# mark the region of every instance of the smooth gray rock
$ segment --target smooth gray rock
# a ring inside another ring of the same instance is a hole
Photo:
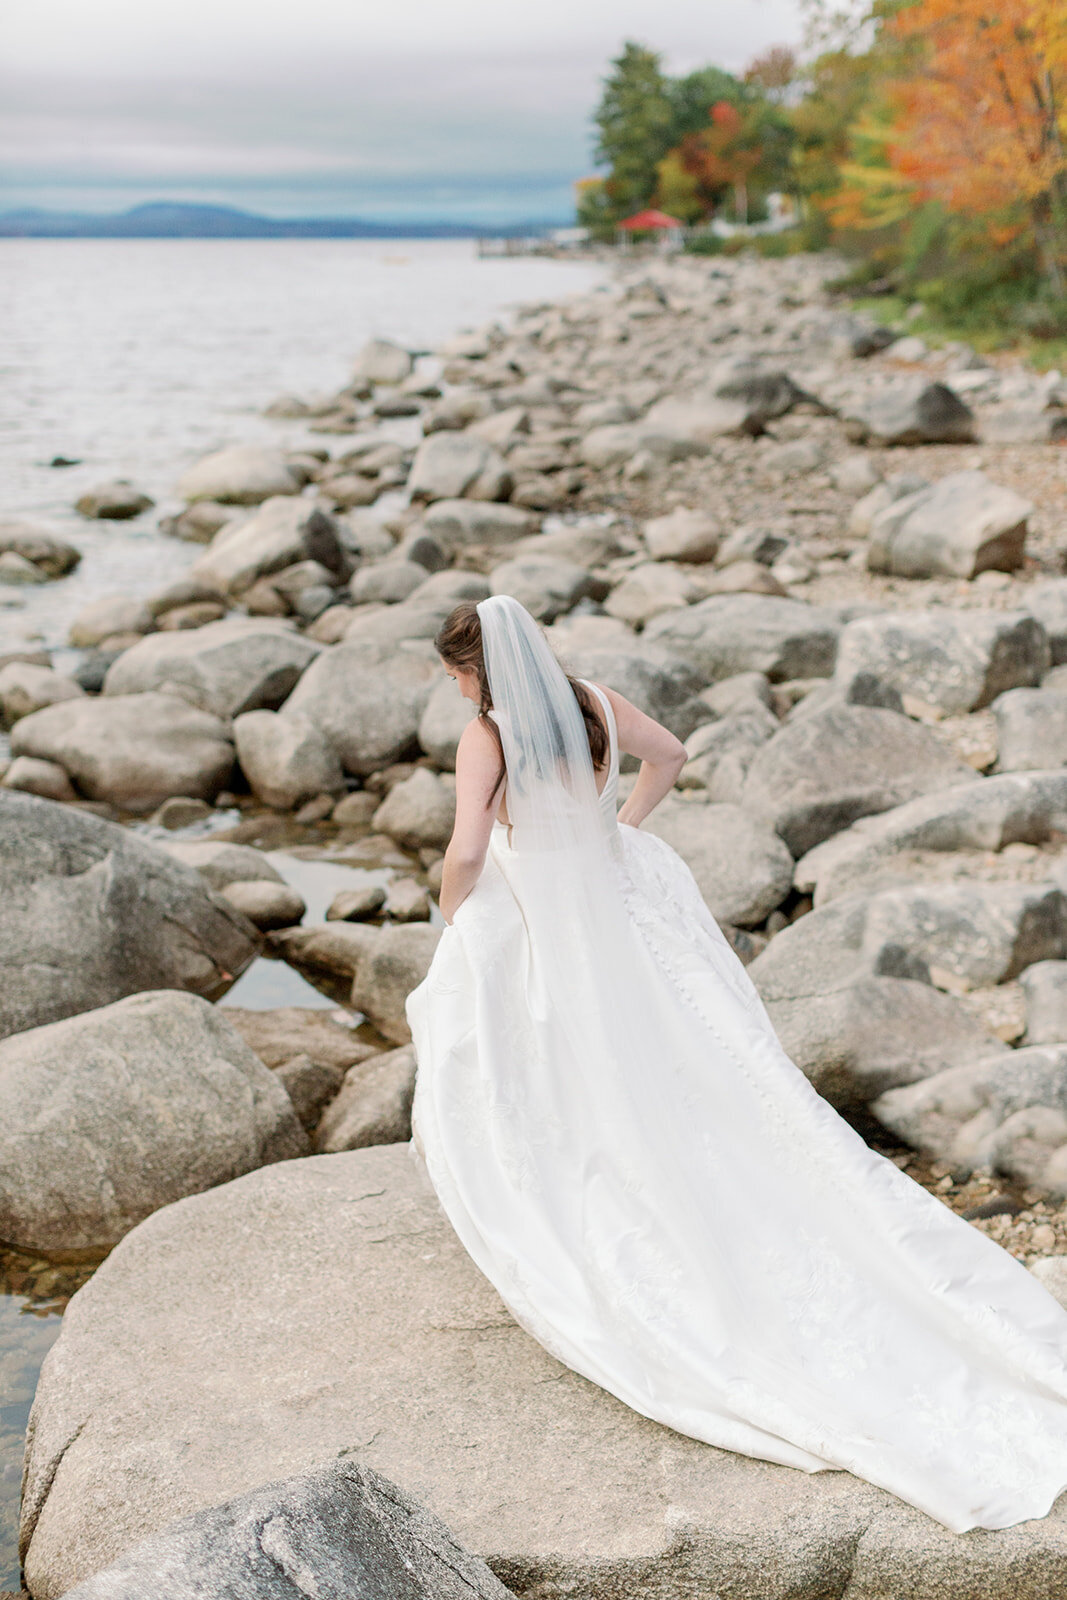
[[[75,680],[51,668],[23,662],[10,662],[0,668],[0,720],[9,725],[35,711],[64,700],[81,698],[85,691]]]
[[[641,1417],[606,1392],[562,1366],[516,1325],[459,1243],[405,1145],[280,1162],[159,1211],[125,1238],[70,1304],[41,1374],[31,1422],[23,1513],[23,1559],[34,1600],[52,1600],[177,1519],[338,1459],[380,1472],[417,1498],[516,1593],[562,1596],[653,1595],[659,1600],[721,1595],[767,1600],[837,1595],[857,1600],[1051,1600],[1067,1557],[1067,1509],[1002,1532],[953,1535],[887,1493],[841,1472],[806,1474],[709,1447]],[[227,1255],[220,1294],[219,1240],[240,1239],[242,1248]],[[142,1595],[165,1593],[153,1579]]]
[[[800,917],[777,933],[747,966],[787,1053],[826,1098],[839,1107],[860,1106],[888,1088],[917,1081],[948,1066],[972,1060],[976,1052],[1006,1051],[957,1000],[929,985],[927,963],[920,952],[899,943],[899,928],[884,934],[869,921],[873,897],[858,891]]]
[[[162,1206],[270,1162],[306,1154],[309,1146],[284,1088],[230,1027],[223,1012],[197,996],[167,989],[132,995],[104,1007],[14,1035],[0,1043],[0,1238],[25,1253],[106,1251],[143,1218]]]
[[[103,688],[104,695],[124,695],[160,690],[180,696],[194,706],[226,719],[256,709],[276,709],[287,697],[301,675],[319,653],[320,647],[287,625],[264,618],[234,618],[213,622],[190,632],[166,632],[149,635],[121,655],[108,670]]]
[[[245,916],[258,928],[265,931],[288,927],[300,923],[307,909],[303,896],[289,885],[266,881],[244,881],[234,881],[221,891],[225,899]]]
[[[155,628],[155,619],[142,600],[124,595],[102,596],[92,601],[75,616],[68,629],[68,643],[79,648],[91,648],[112,637],[147,634]]]
[[[312,502],[294,495],[272,493],[254,512],[230,520],[218,530],[207,549],[190,570],[190,578],[232,596],[242,595],[259,580],[294,566],[310,555],[309,539],[313,530],[324,523],[336,529],[337,523]]]
[[[345,780],[340,760],[330,740],[314,720],[287,705],[280,713],[267,710],[248,711],[234,720],[233,733],[239,763],[253,793],[265,804],[279,810],[290,810],[322,793],[331,794],[343,790]]]
[[[26,756],[17,756],[7,767],[0,782],[4,787],[36,795],[54,801],[74,801],[79,798],[64,768],[56,763]]]
[[[22,719],[11,732],[12,753],[53,761],[64,768],[81,795],[136,813],[150,813],[173,794],[210,800],[228,785],[235,755],[227,723],[211,713],[194,708],[174,694],[153,691],[138,694],[85,697],[53,704]]]
[[[0,554],[11,552],[20,556],[52,578],[63,576],[77,566],[81,558],[80,550],[36,523],[15,517],[0,517]]]
[[[968,780],[978,781],[978,774],[957,756],[929,729],[893,711],[874,707],[837,703],[783,725],[757,748],[747,770],[739,804],[778,832],[796,857],[865,815],[882,812],[922,794]]]
[[[717,800],[738,799],[741,793],[739,784],[736,796],[723,793],[715,780],[715,775],[724,759],[731,754],[740,753],[746,773],[756,752],[780,727],[778,720],[768,708],[758,702],[736,712],[729,712],[713,721],[701,724],[685,741],[690,756],[677,781],[677,787],[709,790]]]
[[[1041,624],[1027,612],[936,607],[925,610],[897,610],[852,618],[841,631],[834,671],[835,682],[844,687],[855,674],[864,670],[897,689],[947,713],[965,712],[989,704],[1002,690],[1038,684],[1050,665],[1048,638]]]
[[[1060,887],[1048,883],[960,882],[902,884],[870,893],[863,940],[868,949],[899,947],[972,986],[981,988],[1013,979],[1032,963],[1067,956],[1067,898]],[[841,903],[835,899],[825,910]]]
[[[201,876],[136,834],[88,813],[30,795],[0,789],[0,884],[5,912],[0,919],[0,1037],[95,1008],[139,991],[166,987],[213,995],[246,968],[257,952],[254,928],[207,887]]]
[[[418,767],[412,775],[393,786],[372,817],[372,826],[376,832],[387,834],[405,849],[417,850],[425,846],[444,848],[450,839],[455,820],[456,792],[426,767]]]
[[[585,596],[596,593],[604,594],[606,586],[598,583],[586,568],[559,557],[528,554],[514,557],[495,566],[490,573],[491,593],[510,595],[517,599],[539,620],[550,623],[558,616],[570,610]]]
[[[407,1045],[373,1057],[349,1069],[339,1092],[323,1113],[315,1131],[315,1148],[323,1154],[407,1140],[411,1135],[411,1107],[415,1081],[416,1064],[413,1046]]]
[[[432,645],[398,639],[354,638],[324,651],[303,676],[286,705],[285,714],[298,713],[308,719],[326,739],[347,772],[363,776],[399,759],[415,739],[422,714],[441,669]],[[393,616],[404,608],[389,608]]]
[[[408,481],[408,489],[413,501],[451,500],[463,497],[491,501],[506,499],[511,487],[511,478],[503,458],[491,444],[468,433],[448,432],[435,433],[424,439],[417,449]]]
[[[529,512],[511,505],[451,498],[446,498],[428,506],[417,525],[437,540],[446,551],[454,554],[470,545],[486,545],[496,548],[505,548],[536,533],[540,520]]]
[[[793,884],[802,893],[813,893],[816,906],[884,875],[898,877],[909,869],[908,853],[927,851],[999,850],[1011,842],[1040,844],[1052,834],[1067,831],[1067,772],[1050,772],[995,775],[918,797],[879,815],[862,818],[842,832],[814,847],[797,862]]]
[[[706,590],[680,566],[648,560],[629,570],[613,588],[605,601],[604,609],[609,614],[636,628],[642,627],[655,615],[687,605],[704,598]]]
[[[848,525],[854,533],[869,534],[876,517],[888,507],[905,498],[929,488],[929,479],[916,472],[890,472],[878,483],[874,483],[848,513]]]
[[[424,979],[442,930],[422,921],[405,924],[363,928],[370,938],[356,965],[351,994],[351,1005],[364,1013],[384,1037],[398,1044],[406,1044],[411,1038],[405,1010],[406,996]]]
[[[298,494],[302,485],[301,476],[289,465],[283,452],[252,446],[230,446],[201,458],[182,475],[177,485],[177,495],[189,502],[206,500],[222,504],[257,505],[274,496]]]
[[[286,881],[263,852],[256,848],[223,840],[194,839],[158,841],[158,846],[173,858],[195,869],[211,888],[219,892],[236,882],[271,882],[280,886]]]
[[[75,504],[76,510],[87,519],[129,520],[141,514],[155,503],[151,497],[136,488],[125,478],[94,486],[80,495]]]
[[[873,518],[867,552],[868,569],[909,577],[942,575],[970,578],[987,569],[1011,571],[1023,565],[1028,519],[1034,512],[1034,504],[1012,490],[991,481],[983,471],[967,470],[949,474],[929,487],[893,502]]]
[[[387,339],[373,338],[365,343],[355,361],[352,371],[354,380],[380,385],[390,385],[399,384],[410,375],[413,366],[412,357],[408,350]]]
[[[922,1083],[890,1090],[873,1102],[871,1110],[886,1127],[913,1146],[951,1163],[961,1174],[977,1170],[1000,1174],[1061,1198],[1067,1195],[1067,1043],[1023,1046],[1005,1055],[986,1056],[935,1075]]]
[[[455,680],[444,675],[430,693],[418,725],[418,739],[420,745],[439,768],[454,770],[458,743],[464,729],[476,712],[476,706],[461,694]]]
[[[1031,964],[1020,974],[1019,980],[1025,999],[1026,1025],[1023,1043],[1028,1044],[1067,1042],[1067,959],[1042,959]]]
[[[1026,588],[1023,606],[1036,617],[1045,629],[1049,639],[1051,664],[1055,666],[1067,661],[1067,578],[1053,578],[1036,582]]]
[[[1047,770],[1067,763],[1067,690],[1047,688],[1018,688],[1002,692],[992,703],[991,708],[996,720],[997,736],[997,754],[996,769],[1001,772],[1025,770]]]
[[[918,377],[874,392],[854,410],[846,420],[856,438],[884,445],[973,442],[976,436],[974,413],[947,385]]]
[[[721,531],[716,521],[706,511],[678,506],[674,511],[646,522],[642,531],[649,554],[655,561],[676,560],[701,563],[714,560],[721,541]]]
[[[337,1019],[337,1014],[315,1007],[290,1006],[261,1010],[253,1010],[226,1005],[224,1009],[227,1019],[261,1060],[269,1067],[277,1068],[297,1056],[306,1056],[316,1063],[335,1069],[342,1074],[351,1066],[376,1054],[374,1048],[358,1038],[350,1025]]]
[[[715,920],[742,926],[757,926],[788,894],[792,881],[792,859],[787,848],[773,830],[736,805],[705,803],[699,795],[684,800],[668,794],[641,826],[667,842],[687,863]]]
[[[224,1595],[230,1600],[342,1600],[507,1600],[508,1593],[485,1564],[460,1547],[443,1524],[397,1486],[355,1461],[340,1459],[261,1487],[176,1521],[125,1551],[118,1560],[67,1591],[72,1600],[144,1600],[149,1593],[173,1600],[204,1600],[205,1594]]]
[[[362,567],[354,574],[348,587],[353,604],[360,605],[372,602],[394,604],[404,601],[426,580],[426,568],[416,561],[404,559],[397,555]]]
[[[831,674],[842,624],[837,612],[790,598],[743,593],[712,596],[683,610],[661,613],[648,624],[643,636],[687,660],[710,682],[748,670],[762,671],[772,681]]]

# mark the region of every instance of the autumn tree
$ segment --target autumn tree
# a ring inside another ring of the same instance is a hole
[[[1043,274],[1052,293],[1062,297],[1067,286],[1067,10],[1064,0],[932,0],[918,0],[900,10],[886,25],[895,38],[914,47],[914,68],[891,86],[890,101],[895,113],[894,137],[889,147],[890,165],[923,197],[940,201],[948,210],[966,217],[985,216],[996,221],[1002,238],[1027,226],[1032,234]]]

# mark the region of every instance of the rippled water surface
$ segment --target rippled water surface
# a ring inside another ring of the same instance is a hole
[[[33,631],[58,645],[73,614],[97,593],[147,592],[187,569],[197,549],[157,534],[157,517],[180,508],[173,487],[180,473],[199,456],[227,444],[258,442],[337,444],[329,436],[309,435],[301,423],[266,420],[262,408],[283,393],[333,392],[347,382],[352,359],[367,337],[385,336],[425,350],[463,326],[477,325],[523,301],[558,298],[601,281],[601,267],[539,258],[477,259],[472,241],[2,240],[0,252],[0,515],[33,515],[79,546],[85,554],[76,574],[43,590],[0,586],[0,648],[17,647]],[[155,498],[156,508],[130,523],[90,523],[73,512],[73,502],[88,485],[125,476]],[[54,468],[47,464],[57,455],[79,459],[77,467]]]
[[[479,261],[469,241],[0,241],[0,516],[27,516],[69,539],[84,552],[80,567],[67,579],[31,589],[0,586],[0,650],[23,647],[35,638],[62,648],[70,618],[99,593],[148,593],[185,571],[200,549],[158,534],[157,518],[181,507],[173,492],[177,477],[196,457],[230,443],[338,444],[331,436],[309,435],[301,423],[270,421],[261,409],[282,393],[332,392],[347,381],[352,358],[367,338],[380,335],[425,350],[464,325],[476,325],[522,301],[558,298],[600,281],[600,267],[530,258]],[[23,1433],[41,1361],[59,1332],[61,1309],[88,1273],[0,1251],[0,1590],[20,1586],[16,1544]],[[251,1006],[336,1003],[282,962],[257,960],[223,1002]],[[308,899],[308,921],[320,921],[330,898],[341,887],[390,875],[276,852],[269,857]],[[153,510],[128,523],[87,522],[72,507],[84,488],[113,477],[128,477],[157,501]],[[61,469],[47,465],[55,455],[79,458],[79,465]]]

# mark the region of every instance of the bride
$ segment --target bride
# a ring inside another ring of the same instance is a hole
[[[611,688],[565,675],[533,617],[504,594],[453,610],[434,641],[445,668],[479,709],[458,743],[455,828],[444,860],[441,905],[446,925],[427,976],[406,1003],[418,1061],[412,1143],[459,1238],[521,1325],[558,1359],[647,1416],[706,1443],[805,1471],[843,1468],[920,1508],[952,1531],[1003,1527],[1045,1515],[1067,1483],[1067,1312],[1021,1264],[877,1153],[821,1098],[784,1051],[756,989],[677,853],[639,825],[673,784],[686,755],[680,741]],[[642,759],[631,795],[616,809],[619,749]]]

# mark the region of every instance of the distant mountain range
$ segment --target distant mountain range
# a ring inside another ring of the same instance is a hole
[[[406,223],[373,222],[350,218],[315,218],[281,219],[262,216],[232,207],[151,201],[113,215],[28,208],[0,213],[0,237],[173,238],[470,238],[488,234],[515,235],[539,232],[556,224],[536,223],[499,226],[444,222]]]

